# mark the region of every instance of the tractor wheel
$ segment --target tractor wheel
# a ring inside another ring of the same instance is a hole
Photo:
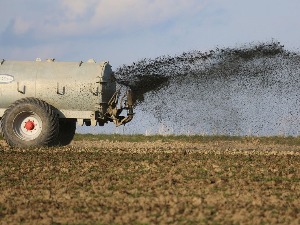
[[[59,126],[58,117],[52,106],[41,100],[34,98],[24,98],[13,103],[5,112],[2,118],[1,123],[1,127],[4,138],[9,145],[17,147],[30,147],[49,146],[53,146],[57,142],[59,130]]]
[[[64,146],[70,144],[74,137],[76,129],[76,119],[60,119],[59,122],[59,138],[58,136],[59,145]]]

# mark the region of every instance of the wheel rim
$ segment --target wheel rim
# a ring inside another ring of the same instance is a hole
[[[36,113],[32,112],[20,112],[15,118],[13,122],[13,130],[17,137],[21,139],[21,140],[28,141],[36,139],[40,134],[42,130],[42,121],[41,119]]]

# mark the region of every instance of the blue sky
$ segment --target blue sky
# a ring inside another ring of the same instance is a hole
[[[204,51],[218,47],[234,47],[249,43],[269,41],[273,39],[282,43],[289,49],[299,50],[300,44],[300,0],[174,0],[38,0],[1,0],[0,29],[0,58],[15,60],[32,60],[38,57],[43,59],[54,58],[59,61],[83,61],[93,58],[97,60],[109,60],[114,68],[144,58],[151,58],[163,55],[173,55],[195,49]]]

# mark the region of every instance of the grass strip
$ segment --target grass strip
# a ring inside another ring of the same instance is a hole
[[[222,141],[232,141],[244,143],[253,142],[260,144],[271,144],[288,145],[292,146],[293,145],[300,145],[300,137],[286,136],[260,136],[262,137],[254,136],[239,136],[217,135],[149,135],[151,136],[139,134],[132,135],[110,134],[76,134],[74,138],[75,141],[87,140],[96,141],[101,140],[105,140],[113,142],[153,142],[157,141],[168,142],[181,141],[179,142],[206,143]]]

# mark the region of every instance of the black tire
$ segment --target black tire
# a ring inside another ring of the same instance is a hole
[[[10,106],[5,112],[2,118],[1,123],[1,128],[3,136],[6,141],[10,146],[21,147],[30,147],[49,146],[54,146],[57,142],[59,130],[59,123],[58,116],[52,106],[41,100],[34,98],[25,98],[17,101]]]
[[[76,119],[60,119],[59,122],[59,135],[58,139],[59,145],[64,146],[69,145],[73,139],[75,134],[76,128]]]

